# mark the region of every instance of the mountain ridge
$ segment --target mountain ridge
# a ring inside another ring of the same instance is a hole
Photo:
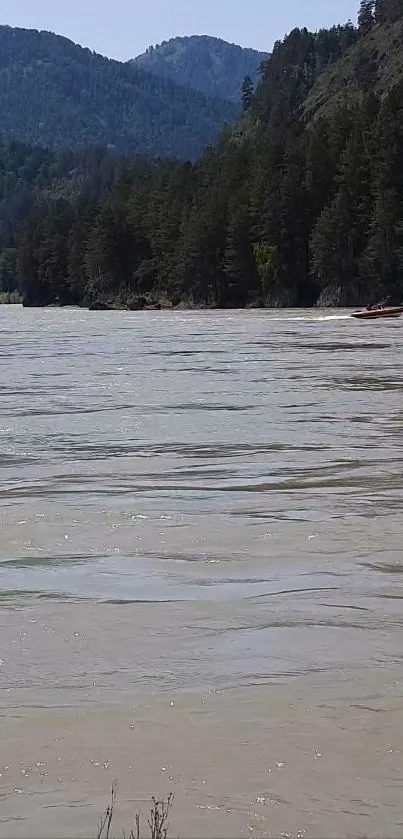
[[[303,105],[303,113],[307,120],[319,118],[342,103],[346,104],[346,98],[351,99],[370,87],[372,91],[382,96],[388,93],[393,86],[403,78],[403,68],[401,46],[403,42],[403,19],[373,25],[360,41],[354,50],[347,52],[340,60],[337,67],[331,66],[324,71],[316,82]]]
[[[130,62],[160,77],[169,78],[177,83],[223,99],[239,103],[241,99],[242,82],[248,75],[254,85],[258,82],[261,64],[268,59],[269,54],[234,44],[223,39],[208,35],[193,35],[189,36],[177,36],[150,48]]]
[[[151,156],[168,156],[195,160],[206,146],[216,141],[224,123],[233,123],[239,114],[235,104],[207,96],[198,91],[178,85],[166,78],[159,78],[132,64],[107,58],[80,46],[66,38],[49,32],[0,26],[0,87],[1,135],[5,142],[17,140],[34,145],[53,148],[75,148],[86,145],[110,147],[122,154],[147,154]]]
[[[152,305],[232,308],[251,307],[359,306],[386,297],[399,304],[403,297],[403,0],[361,0],[357,27],[350,23],[312,33],[305,28],[292,30],[284,40],[276,43],[255,92],[244,96],[244,114],[236,127],[223,133],[218,144],[207,149],[194,165],[168,162],[138,178],[129,173],[100,198],[90,215],[82,212],[78,203],[43,201],[26,220],[18,239],[16,260],[19,286],[26,305],[69,304],[139,308]]]

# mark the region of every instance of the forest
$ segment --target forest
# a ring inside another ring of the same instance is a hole
[[[95,53],[51,32],[0,27],[0,111],[1,115],[0,130],[4,142],[18,141],[47,148],[76,150],[88,146],[104,146],[119,154],[144,154],[194,160],[202,153],[206,145],[217,141],[223,122],[234,123],[239,116],[240,89],[237,103],[225,101],[216,96],[207,96],[197,90],[177,84],[169,78],[154,75],[134,62],[119,62]]]
[[[42,306],[49,304],[139,308],[158,306],[235,307],[258,306],[343,306],[363,304],[388,296],[400,304],[403,292],[403,0],[361,0],[357,27],[350,23],[313,33],[297,28],[275,45],[256,87],[246,78],[243,89],[243,117],[235,127],[223,130],[218,144],[208,147],[196,163],[113,161],[107,179],[66,190],[66,179],[51,179],[51,188],[33,187],[27,214],[10,235],[0,259],[0,284],[7,275],[8,291],[18,288],[25,305]]]
[[[199,90],[208,96],[218,97],[239,104],[243,81],[248,76],[254,84],[258,81],[260,65],[269,57],[265,53],[231,44],[222,39],[206,36],[177,37],[148,48],[146,52],[134,59],[135,64],[150,73],[170,79],[179,85]]]

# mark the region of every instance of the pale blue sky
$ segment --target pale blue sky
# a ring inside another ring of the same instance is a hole
[[[355,18],[360,0],[274,0],[0,0],[0,23],[28,28],[45,29],[62,34],[83,45],[114,58],[126,60],[139,54],[148,46],[177,35],[204,34],[214,35],[242,45],[270,51],[274,41],[296,26],[304,26],[314,29]]]

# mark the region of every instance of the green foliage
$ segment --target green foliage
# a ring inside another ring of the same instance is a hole
[[[361,0],[360,7],[358,15],[358,26],[361,33],[366,34],[371,30],[375,22],[375,0]]]
[[[72,283],[76,290],[74,298],[76,303],[83,297],[82,274],[82,254],[79,249],[79,244],[83,245],[90,221],[94,215],[94,209],[99,201],[103,202],[116,183],[122,184],[128,177],[132,188],[135,182],[143,181],[151,171],[156,170],[161,164],[157,161],[150,161],[140,158],[130,160],[114,157],[105,150],[89,148],[79,153],[62,151],[56,152],[27,146],[15,142],[8,146],[0,146],[0,292],[8,293],[17,288],[17,252],[18,232],[22,222],[33,212],[40,225],[51,209],[57,215],[56,204],[60,208],[65,205],[74,208],[74,221],[67,249]],[[41,213],[35,212],[39,205]]]
[[[250,108],[252,104],[254,92],[254,88],[252,80],[248,74],[244,80],[242,87],[242,99],[243,109],[246,113]]]
[[[372,93],[381,98],[390,93],[394,86],[400,83],[403,77],[402,47],[403,39],[403,18],[392,24],[387,21],[384,25],[372,26],[371,30],[365,34],[353,29],[354,37],[352,48],[344,50],[335,64],[331,62],[317,78],[312,88],[302,104],[305,120],[310,121],[323,117],[329,120],[338,109],[349,107],[353,112],[361,92]]]
[[[279,260],[277,247],[272,245],[260,243],[253,248],[256,267],[261,283],[263,296],[266,296],[272,286],[275,284],[278,277]]]
[[[10,292],[0,292],[0,305],[21,304],[22,302],[22,298],[17,290]]]
[[[158,78],[144,70],[136,63],[121,63],[107,59],[54,34],[0,26],[0,61],[1,83],[0,88],[1,132],[4,143],[17,139],[29,144],[53,148],[81,148],[88,145],[107,147],[121,154],[141,154],[170,156],[185,159],[195,159],[208,144],[216,141],[223,123],[235,121],[239,113],[236,105],[178,85],[166,78]]]
[[[239,103],[243,81],[246,76],[250,77],[252,85],[258,81],[260,64],[268,58],[267,54],[250,49],[245,49],[220,39],[208,36],[192,36],[190,37],[178,37],[151,48],[134,60],[137,66],[160,77],[168,78],[180,85],[198,90],[208,95]]]
[[[272,57],[262,66],[262,77],[242,119],[234,130],[223,133],[216,147],[208,147],[197,163],[133,164],[115,162],[108,187],[103,176],[107,159],[91,169],[90,188],[80,186],[76,174],[70,176],[75,188],[68,188],[71,169],[47,152],[22,152],[21,163],[11,165],[11,181],[3,171],[4,213],[15,198],[16,173],[34,156],[19,186],[32,185],[22,193],[20,218],[29,213],[19,237],[3,243],[3,247],[17,247],[17,273],[25,304],[74,303],[93,306],[189,305],[231,307],[255,305],[273,306],[356,305],[389,295],[398,303],[403,299],[403,104],[402,20],[389,19],[364,33],[349,24],[314,34],[296,29],[282,42],[275,45]],[[78,157],[73,172],[83,166]]]
[[[16,291],[17,253],[17,248],[5,248],[0,255],[0,295],[9,295]]]

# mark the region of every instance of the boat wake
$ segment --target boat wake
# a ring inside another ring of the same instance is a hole
[[[350,314],[345,314],[341,315],[322,315],[312,316],[306,315],[302,316],[276,317],[271,318],[276,321],[289,322],[287,321],[296,322],[317,322],[334,321],[338,321],[349,320],[351,316]]]

